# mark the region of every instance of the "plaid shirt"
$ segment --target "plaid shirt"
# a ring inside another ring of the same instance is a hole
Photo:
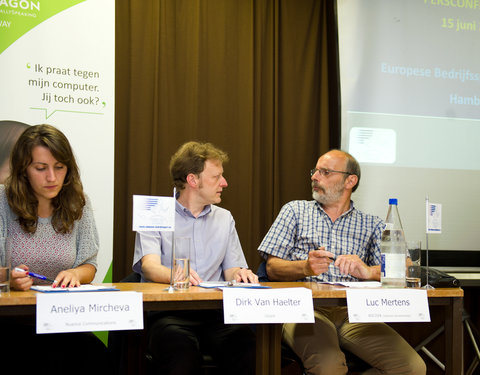
[[[322,246],[337,256],[343,254],[356,254],[369,266],[380,264],[380,243],[381,235],[384,225],[381,219],[376,216],[365,214],[355,208],[352,201],[348,211],[343,214],[333,223],[317,201],[293,201],[284,205],[272,226],[260,245],[258,250],[265,259],[270,255],[287,260],[307,260],[309,252]],[[332,282],[349,281],[358,281],[355,277],[348,275],[342,275],[332,262],[329,267],[328,271],[318,276],[307,277],[301,281],[328,281]]]

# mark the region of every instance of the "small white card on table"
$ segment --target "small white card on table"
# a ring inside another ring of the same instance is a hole
[[[175,199],[171,197],[153,196],[135,195],[133,197],[133,231],[174,231],[175,223]]]
[[[143,329],[143,308],[142,293],[136,292],[127,292],[113,291],[115,292],[41,293],[37,293],[36,316],[36,332],[40,334],[45,333],[79,332],[96,331],[127,330]]]
[[[223,290],[224,321],[226,324],[251,323],[314,323],[312,294],[311,290],[307,288],[286,288],[258,289],[228,288]]]
[[[349,321],[350,323],[371,322],[430,322],[429,310],[426,290],[408,289],[349,289],[346,291],[347,295],[347,302]]]

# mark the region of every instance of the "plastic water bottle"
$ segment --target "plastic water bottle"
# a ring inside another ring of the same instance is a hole
[[[404,233],[398,210],[397,199],[391,198],[389,201],[389,206],[387,216],[385,222],[385,228],[382,233],[381,242],[381,279],[382,287],[401,288],[405,287],[406,261],[406,245]]]

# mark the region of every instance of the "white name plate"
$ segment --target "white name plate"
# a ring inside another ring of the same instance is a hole
[[[37,294],[36,315],[36,330],[37,334],[48,333],[78,332],[95,331],[126,330],[143,329],[143,312],[142,293],[134,292],[121,292],[59,293],[53,293]]]
[[[349,322],[353,323],[368,322],[430,322],[430,317],[426,290],[414,289],[361,289],[349,290],[347,292],[347,302]]]
[[[226,324],[241,323],[314,323],[312,294],[311,290],[306,288],[259,289],[239,288],[224,288],[223,293],[224,321]]]

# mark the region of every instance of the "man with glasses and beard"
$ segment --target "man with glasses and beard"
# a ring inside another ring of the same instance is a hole
[[[380,280],[380,240],[384,224],[380,218],[356,210],[350,195],[357,189],[360,179],[360,166],[353,156],[341,150],[331,150],[320,157],[311,173],[313,201],[292,201],[283,206],[278,216],[257,250],[266,261],[267,274],[271,281],[328,281],[339,282],[365,280]],[[342,349],[346,349],[365,361],[373,368],[367,374],[426,374],[425,363],[412,347],[395,331],[385,323],[349,323],[347,307],[341,306],[315,309],[315,324],[284,324],[282,337],[301,359],[307,374],[346,374],[348,370]]]

